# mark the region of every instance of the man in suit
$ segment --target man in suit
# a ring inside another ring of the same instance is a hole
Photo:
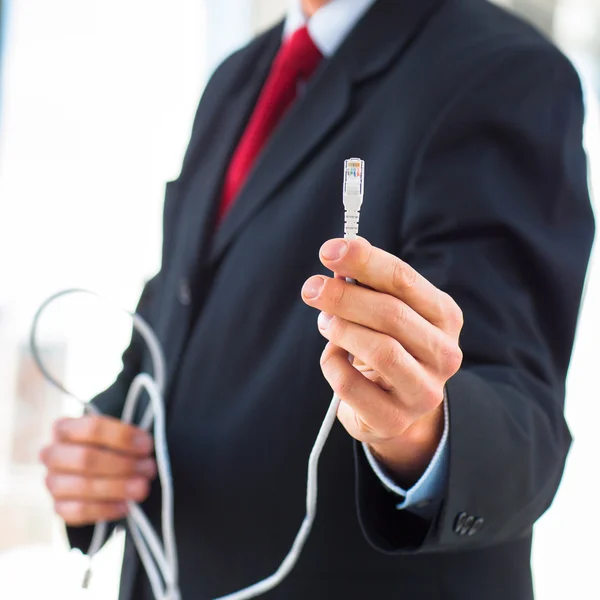
[[[227,59],[212,76],[200,103],[180,177],[166,187],[162,268],[144,289],[138,310],[155,330],[166,351],[168,437],[173,470],[182,598],[209,599],[238,590],[274,572],[286,553],[304,514],[306,462],[333,388],[342,399],[338,420],[322,456],[318,519],[298,564],[288,579],[264,597],[290,600],[406,597],[427,600],[528,600],[533,596],[530,566],[532,526],[550,505],[560,481],[571,438],[563,416],[565,382],[594,227],[588,192],[582,138],[583,109],[580,83],[572,65],[533,28],[482,0],[305,0],[294,5],[284,21]],[[127,499],[140,500],[155,527],[160,521],[160,491],[154,480],[151,438],[108,417],[58,421],[53,442],[41,455],[49,470],[48,485],[75,547],[88,548],[91,522],[124,518]],[[366,195],[361,220],[362,239],[348,243],[338,237],[342,229],[341,172],[343,161],[355,155],[367,164]],[[143,343],[134,335],[119,378],[94,401],[106,414],[118,416],[133,376],[149,366]],[[123,599],[152,599],[146,576],[127,546],[121,589]],[[354,277],[364,285],[352,287],[339,277]]]

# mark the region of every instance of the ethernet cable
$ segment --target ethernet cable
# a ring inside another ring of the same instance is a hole
[[[155,600],[182,600],[178,584],[178,562],[175,537],[173,506],[173,489],[169,455],[166,437],[164,393],[166,373],[164,353],[157,337],[145,320],[137,314],[124,311],[131,316],[134,330],[142,337],[150,353],[153,376],[142,372],[134,378],[127,395],[121,419],[127,423],[131,423],[142,392],[146,391],[150,400],[139,426],[146,431],[153,425],[158,473],[162,491],[161,527],[163,543],[138,504],[128,501],[127,525],[151,585]],[[318,492],[318,464],[323,449],[335,422],[341,398],[334,394],[309,456],[307,474],[306,497],[306,514],[290,549],[277,570],[267,578],[239,591],[220,597],[215,600],[247,600],[257,597],[278,586],[289,574],[296,564],[312,529],[316,516]],[[350,240],[357,238],[360,214],[364,193],[364,161],[352,157],[344,162],[343,202],[345,211],[344,238]],[[63,392],[79,401],[88,414],[100,414],[99,409],[67,390],[46,368],[38,351],[36,339],[40,317],[49,304],[62,297],[76,293],[99,295],[84,289],[70,289],[56,293],[45,301],[35,314],[30,335],[30,346],[33,357],[44,377]],[[107,523],[97,523],[87,555],[91,562],[104,542],[107,530]],[[83,586],[88,587],[91,571],[89,567],[84,577]],[[356,284],[355,280],[346,277],[346,282]]]
[[[159,340],[144,319],[137,314],[125,311],[132,318],[134,330],[142,337],[150,353],[153,376],[142,372],[134,378],[127,394],[121,419],[124,423],[131,423],[138,403],[145,389],[150,400],[139,426],[146,431],[153,425],[158,475],[162,490],[162,505],[161,518],[163,545],[145,514],[135,502],[128,502],[127,525],[147,574],[156,600],[181,600],[178,588],[178,569],[174,526],[172,477],[166,435],[164,402],[163,398],[166,376],[165,359]],[[67,289],[59,292],[48,298],[39,308],[34,317],[30,335],[30,346],[33,358],[44,377],[56,387],[82,404],[85,413],[95,415],[102,414],[99,409],[68,390],[46,369],[37,346],[37,331],[42,313],[51,303],[64,296],[80,293],[94,296],[106,300],[95,293],[84,289]],[[83,579],[83,587],[87,589],[91,576],[91,561],[105,541],[108,524],[101,522],[96,525],[88,551],[89,563]],[[112,308],[120,309],[110,304]]]
[[[323,449],[335,422],[341,399],[334,394],[309,456],[306,491],[306,514],[289,552],[275,573],[261,581],[240,591],[221,597],[215,600],[247,600],[263,594],[279,585],[289,574],[297,563],[303,547],[309,536],[316,517],[318,490],[318,463]],[[364,193],[364,161],[353,158],[345,161],[344,169],[343,201],[345,212],[344,237],[349,240],[356,239],[358,233],[360,214]],[[355,280],[347,278],[347,282],[355,284]],[[349,354],[349,361],[353,359]]]

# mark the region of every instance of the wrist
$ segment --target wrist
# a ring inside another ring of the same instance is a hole
[[[385,468],[399,485],[405,489],[411,488],[421,477],[430,463],[438,447],[444,432],[445,418],[442,404],[436,410],[417,421],[400,436],[367,444],[369,449],[378,462]]]

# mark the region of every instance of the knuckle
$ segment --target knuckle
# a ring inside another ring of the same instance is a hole
[[[359,249],[358,258],[358,263],[364,267],[368,265],[371,261],[374,248],[367,240],[363,238],[359,238],[354,242]]]
[[[39,458],[40,462],[45,466],[48,467],[48,460],[51,453],[52,445],[51,443],[50,445],[46,446],[40,451]]]
[[[457,345],[450,354],[448,358],[448,371],[451,376],[456,374],[459,370],[462,365],[463,359],[463,354],[461,349]]]
[[[397,368],[401,361],[401,352],[399,343],[394,340],[390,339],[381,342],[376,346],[373,352],[373,361],[375,369],[379,371],[389,371]]]
[[[88,516],[88,508],[84,502],[78,502],[73,502],[71,512],[73,520],[77,522],[81,522],[85,521]]]
[[[147,433],[143,431],[143,430],[133,426],[127,425],[122,425],[118,432],[118,439],[121,443],[124,446],[133,450],[135,445],[134,439],[141,434]]]
[[[117,423],[111,423],[106,425],[104,436],[105,441],[114,445],[123,447],[125,449],[132,449],[135,432],[134,428],[121,422]]]
[[[114,436],[120,439],[132,440],[137,433],[143,432],[144,431],[132,424],[126,423],[122,421],[112,418],[112,417],[107,419],[107,429],[111,428],[110,429]]]
[[[113,502],[119,502],[127,500],[130,496],[128,490],[128,485],[130,486],[134,481],[137,486],[143,486],[147,485],[149,490],[149,482],[143,478],[137,478],[133,477],[126,480],[112,480],[103,484],[102,487],[97,489],[98,496]],[[142,501],[148,496],[144,495],[136,494],[134,499],[137,501]]]
[[[346,398],[353,397],[356,385],[354,380],[338,368],[333,366],[328,360],[323,366],[323,371],[330,385],[335,393],[341,398]]]
[[[330,353],[328,345],[327,345],[321,354],[319,362],[323,372],[325,373],[326,366],[330,360],[331,358],[331,353]]]
[[[124,491],[123,490],[125,485],[108,479],[90,479],[86,481],[82,491],[82,496],[91,500],[105,501],[110,500],[119,500],[125,497]]]
[[[344,336],[347,329],[347,321],[341,318],[337,317],[333,317],[331,321],[327,330],[327,338],[331,340],[341,340]]]
[[[462,351],[458,345],[450,341],[446,341],[441,344],[439,351],[439,355],[440,369],[443,374],[447,376],[452,376],[458,371],[462,363],[463,357]]]
[[[336,391],[341,398],[350,398],[354,397],[356,388],[355,381],[350,377],[340,372],[336,379],[336,385],[333,390]]]
[[[406,306],[404,303],[397,301],[384,301],[380,308],[380,315],[386,330],[395,332],[405,327],[408,319],[408,311]]]
[[[137,459],[133,458],[125,457],[118,457],[119,459],[118,464],[115,460],[114,468],[112,468],[112,472],[115,476],[118,475],[127,475],[135,473],[137,468],[138,463]],[[152,460],[147,458],[145,460]]]
[[[114,492],[115,484],[107,479],[89,479],[85,485],[84,497],[95,500],[104,501],[111,499],[117,495]]]
[[[84,417],[83,429],[84,435],[87,440],[98,440],[102,438],[102,434],[103,428],[101,419],[97,417]]]
[[[55,443],[49,446],[44,452],[43,458],[43,462],[49,471],[54,470],[57,466],[58,461],[57,458],[57,451],[59,448],[59,444]]]
[[[359,434],[365,436],[369,436],[374,433],[374,429],[355,411],[353,413],[354,423],[354,427]]]
[[[47,479],[47,486],[51,494],[55,498],[80,498],[84,496],[82,492],[83,483],[81,479],[77,477],[66,475],[55,475],[57,476],[52,476]]]
[[[52,432],[52,437],[54,442],[57,443],[69,438],[72,427],[72,423],[77,419],[69,418],[60,418],[54,421]]]
[[[74,478],[72,485],[72,492],[75,497],[85,498],[89,498],[95,495],[94,493],[97,486],[95,480],[86,478]]]
[[[338,308],[343,305],[345,298],[347,287],[345,283],[338,280],[334,280],[332,287],[332,300],[334,307]]]
[[[332,363],[332,356],[324,353],[321,357],[321,365],[322,371],[326,378],[331,384],[337,377],[338,369]]]
[[[394,289],[402,289],[414,287],[418,273],[408,265],[402,261],[398,260],[394,264],[392,275],[392,281]]]
[[[436,409],[439,406],[443,399],[443,390],[439,389],[438,386],[432,385],[428,385],[423,388],[421,396],[422,400],[422,407],[425,413],[429,413]]]
[[[96,459],[95,454],[93,450],[89,448],[84,447],[73,450],[72,463],[74,467],[83,471],[88,471],[93,469],[96,463]]]

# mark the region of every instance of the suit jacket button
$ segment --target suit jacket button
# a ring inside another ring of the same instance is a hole
[[[476,534],[479,530],[480,531],[484,523],[484,519],[480,517],[473,522],[473,523],[468,532],[468,536],[472,536]]]
[[[179,302],[183,305],[187,306],[191,304],[191,291],[188,279],[182,278],[179,284],[178,295]]]
[[[463,536],[467,534],[469,532],[475,521],[475,517],[473,516],[468,516],[465,520],[461,529],[459,533],[459,535]]]
[[[454,525],[454,531],[456,534],[460,534],[465,522],[468,517],[467,513],[463,512],[460,512],[456,517]]]

